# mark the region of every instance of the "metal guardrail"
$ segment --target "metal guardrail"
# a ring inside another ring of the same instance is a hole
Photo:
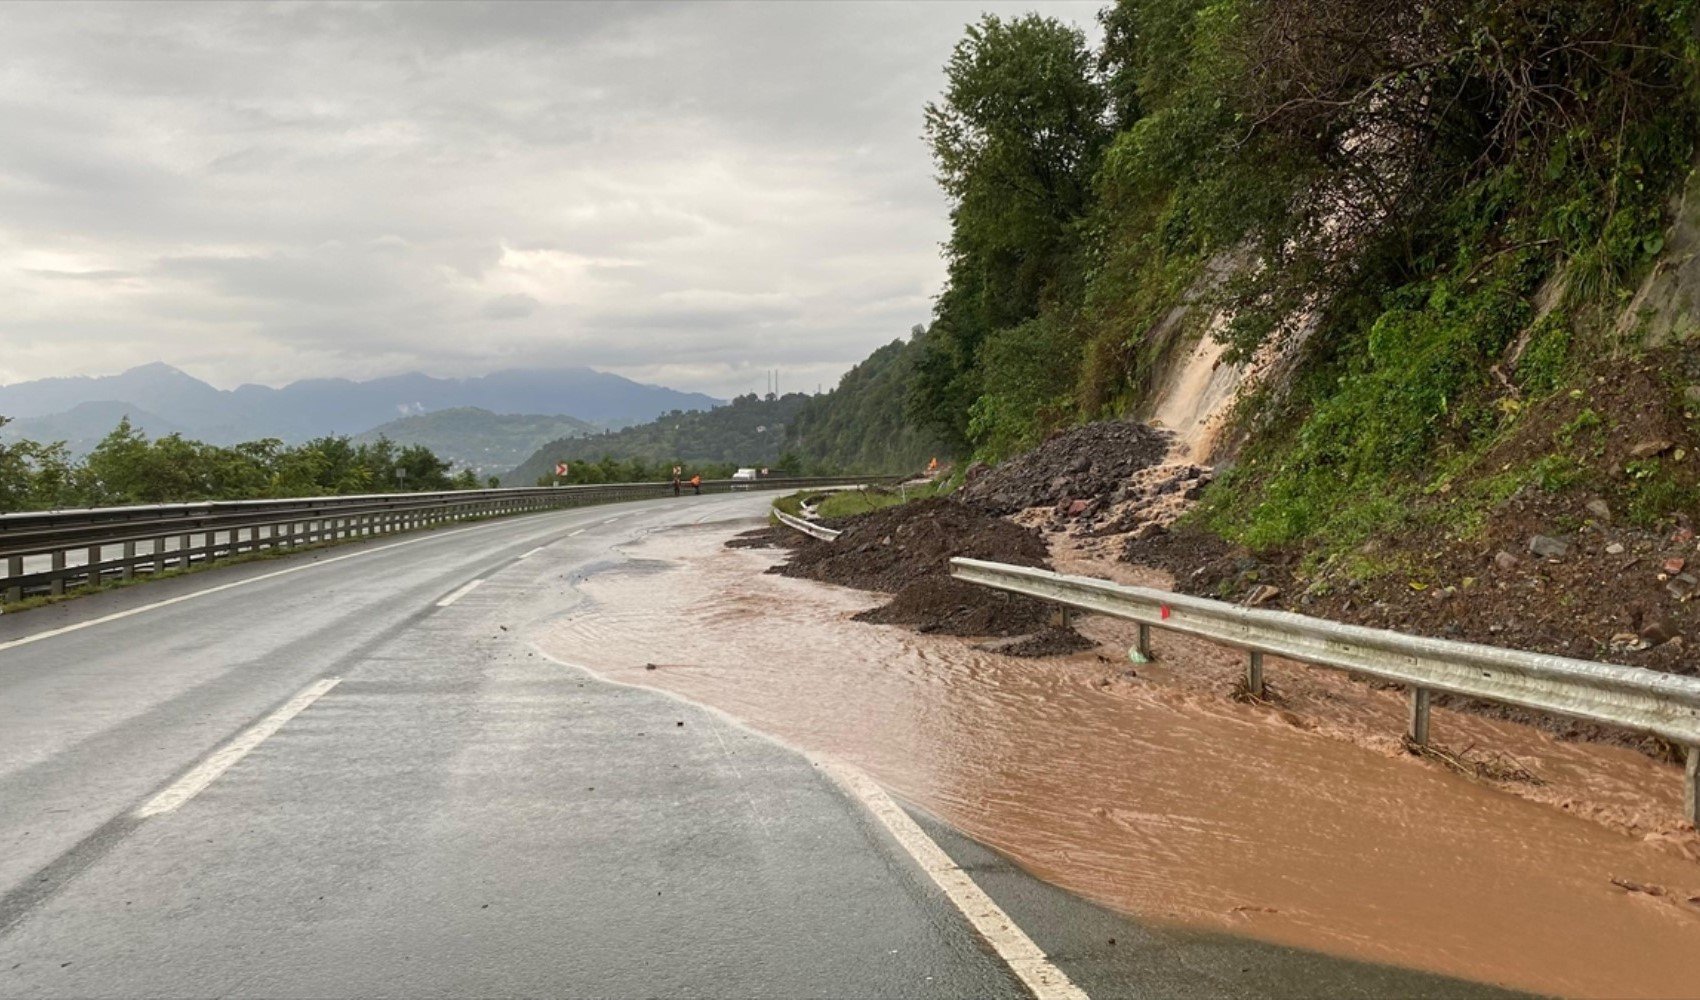
[[[798,531],[824,541],[834,541],[842,532],[819,524],[794,516],[774,507],[771,511],[779,522]]]
[[[35,594],[59,595],[74,587],[184,568],[239,554],[387,535],[457,521],[621,501],[673,496],[672,483],[662,482],[192,503],[183,503],[0,514],[0,601],[13,602]],[[746,490],[791,490],[872,481],[869,477],[785,478],[704,481],[702,493],[721,493]]]
[[[1684,819],[1700,826],[1700,679],[1666,674],[1644,669],[1405,634],[1094,579],[966,558],[952,559],[952,575],[958,579],[1079,609],[1138,622],[1138,653],[1150,656],[1149,628],[1158,627],[1248,651],[1246,686],[1254,694],[1263,694],[1262,659],[1265,654],[1347,670],[1407,685],[1413,693],[1407,738],[1418,744],[1428,743],[1429,693],[1439,691],[1564,715],[1656,735],[1687,747]]]

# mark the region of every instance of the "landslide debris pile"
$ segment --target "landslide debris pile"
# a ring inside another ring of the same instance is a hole
[[[839,537],[831,543],[806,546],[795,551],[788,562],[770,570],[780,574],[893,594],[889,603],[858,616],[858,620],[912,626],[918,631],[967,636],[1024,636],[1045,630],[1051,609],[1042,602],[957,581],[949,576],[949,560],[956,555],[1026,566],[1049,568],[1047,548],[1036,532],[945,498],[929,498],[876,511],[847,520]],[[1053,640],[1043,651],[1058,651]]]
[[[1070,516],[1115,503],[1136,473],[1163,461],[1171,444],[1172,434],[1135,421],[1107,421],[1083,425],[1052,438],[1035,449],[971,477],[956,495],[962,503],[989,514],[1005,515],[1040,506],[1081,505]]]

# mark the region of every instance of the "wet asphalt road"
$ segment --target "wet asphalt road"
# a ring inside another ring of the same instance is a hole
[[[768,499],[758,495],[684,498],[515,518],[211,571],[0,618],[0,996],[1024,996],[1022,987],[895,840],[802,756],[709,712],[647,690],[609,684],[544,657],[526,642],[527,627],[573,608],[573,580],[620,562],[615,546],[644,530],[758,514]],[[1480,988],[1239,941],[1152,932],[1028,878],[982,848],[921,816],[929,833],[1092,996],[1481,995]],[[329,678],[334,685],[174,810],[144,817],[139,810],[257,722]],[[184,601],[8,648],[8,641],[197,593]]]

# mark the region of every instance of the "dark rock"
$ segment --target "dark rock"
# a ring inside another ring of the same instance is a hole
[[[1505,551],[1499,551],[1494,558],[1494,563],[1497,568],[1503,571],[1508,571],[1516,569],[1522,562],[1514,555]]]
[[[1530,538],[1528,545],[1530,553],[1543,558],[1559,559],[1568,555],[1570,548],[1569,543],[1555,537],[1543,535],[1535,535]]]
[[[1586,505],[1586,510],[1601,521],[1609,521],[1611,518],[1611,510],[1609,504],[1601,498],[1589,501]]]
[[[1651,646],[1659,646],[1677,637],[1677,630],[1669,621],[1662,618],[1653,617],[1646,620],[1636,634]]]

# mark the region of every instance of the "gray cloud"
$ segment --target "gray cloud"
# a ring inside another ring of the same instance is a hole
[[[1034,6],[1089,27],[1097,4],[382,4],[13,6],[0,42],[0,135],[0,296],[0,383],[166,360],[223,386],[331,374],[365,377],[416,369],[443,375],[524,365],[591,364],[642,379],[725,395],[760,387],[765,369],[782,365],[801,387],[832,383],[851,363],[925,319],[941,276],[945,211],[920,134],[922,104],[937,95],[949,49],[984,6],[1009,14]]]

